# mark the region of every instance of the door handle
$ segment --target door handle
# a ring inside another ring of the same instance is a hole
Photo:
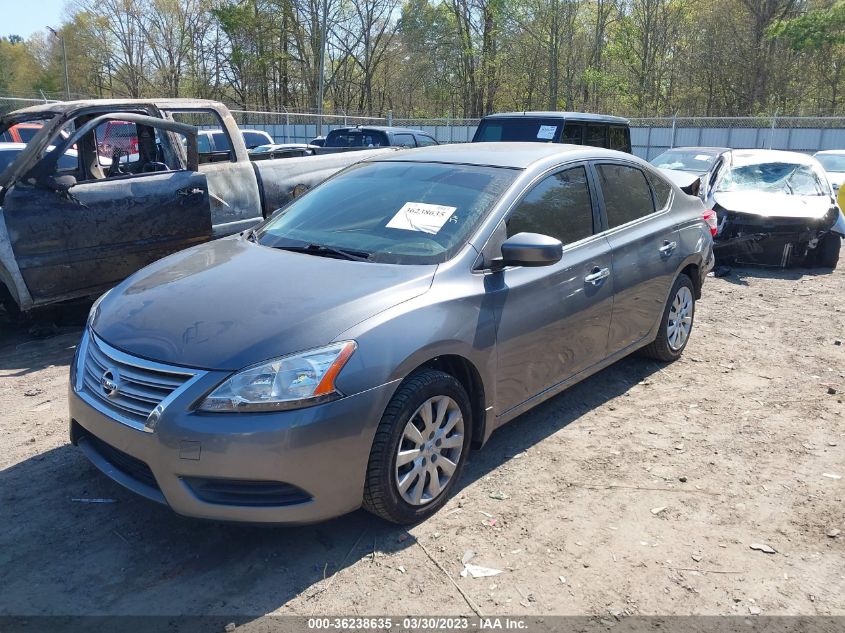
[[[590,283],[594,285],[599,285],[602,281],[610,276],[610,268],[604,268],[594,267],[591,273],[587,275],[584,279],[585,283]]]
[[[663,255],[670,255],[677,247],[677,242],[665,240],[663,244],[664,245],[659,248],[659,252]]]
[[[205,190],[197,187],[187,188],[180,189],[176,191],[177,195],[185,197],[199,196],[205,194]]]

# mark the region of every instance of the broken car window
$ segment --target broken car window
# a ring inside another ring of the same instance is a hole
[[[772,162],[738,166],[731,168],[718,185],[717,192],[754,191],[779,192],[794,195],[824,195],[824,189],[810,166],[801,164],[780,162]]]

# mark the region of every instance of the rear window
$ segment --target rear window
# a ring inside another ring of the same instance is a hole
[[[212,134],[214,145],[215,152],[231,151],[231,144],[227,135],[225,132],[220,131],[218,132],[213,132]]]
[[[36,128],[30,127],[26,127],[18,126],[16,130],[20,138],[22,143],[29,143],[36,134],[40,131],[40,127]]]
[[[336,130],[329,133],[326,138],[325,147],[343,148],[350,147],[377,147],[390,145],[389,144],[386,134],[380,131],[372,130]]]
[[[245,145],[249,150],[268,143],[268,139],[265,135],[258,132],[245,131],[243,134]]]
[[[564,121],[560,119],[516,118],[512,119],[490,119],[482,120],[473,138],[473,142],[559,142]]]
[[[708,172],[720,154],[703,150],[668,150],[650,161],[652,165],[661,168],[692,172],[700,175]]]

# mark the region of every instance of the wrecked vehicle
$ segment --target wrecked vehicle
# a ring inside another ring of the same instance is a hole
[[[725,155],[732,151],[728,148],[714,147],[679,147],[667,150],[650,161],[652,165],[662,170],[688,194],[698,196],[707,204],[717,176],[726,159]],[[694,180],[688,176],[696,176]]]
[[[718,264],[735,262],[784,267],[799,265],[835,268],[838,262],[841,246],[841,237],[845,235],[845,218],[836,203],[833,191],[821,164],[814,158],[800,153],[774,150],[730,150],[719,154],[718,162],[706,175],[707,189],[700,194],[706,206],[716,211],[717,223],[714,246]],[[692,172],[663,169],[664,173],[685,190],[700,180],[700,176]]]
[[[0,300],[12,314],[69,299],[96,296],[144,266],[164,256],[200,242],[242,231],[258,223],[299,194],[341,169],[379,151],[251,162],[236,121],[222,103],[191,99],[156,100],[95,100],[44,104],[20,110],[0,118],[0,135],[15,127],[37,124],[35,136],[0,173]],[[196,125],[217,126],[228,136],[229,148],[222,157],[198,152]],[[132,144],[104,142],[118,128]]]

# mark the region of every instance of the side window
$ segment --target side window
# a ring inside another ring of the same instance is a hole
[[[202,133],[197,135],[198,151],[200,154],[207,153],[211,153],[212,149],[211,148],[210,139],[209,135]]]
[[[606,135],[608,126],[603,124],[588,124],[586,127],[586,134],[585,145],[600,147],[607,147],[607,140]]]
[[[11,136],[8,131],[4,131],[0,136],[0,142],[12,142]]]
[[[430,136],[426,135],[417,135],[417,143],[420,147],[436,145],[438,144],[436,140]]]
[[[655,209],[650,188],[645,176],[640,169],[628,166],[612,164],[600,164],[596,166],[603,196],[609,228],[613,228],[653,213]]]
[[[583,144],[583,124],[579,123],[569,123],[567,122],[564,127],[561,139],[561,143],[570,144]]]
[[[412,134],[400,133],[395,133],[394,136],[394,145],[404,147],[415,147],[414,138]]]
[[[549,176],[533,187],[518,205],[506,221],[507,235],[509,237],[521,232],[533,232],[555,237],[565,244],[575,242],[593,234],[593,219],[591,199],[585,167],[575,167]]]
[[[671,185],[658,175],[649,173],[649,180],[653,188],[657,210],[661,210],[665,208],[669,202],[672,189]]]
[[[128,121],[110,120],[97,126],[94,131],[99,166],[104,169],[108,169],[116,161],[123,165],[127,165],[138,162],[139,158],[138,150],[139,146],[138,130],[136,124]]]
[[[625,128],[620,126],[609,126],[608,131],[608,148],[619,151],[629,151],[627,137]]]

